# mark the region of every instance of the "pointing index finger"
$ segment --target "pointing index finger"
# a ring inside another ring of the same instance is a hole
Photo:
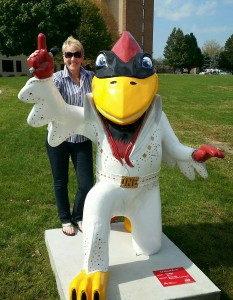
[[[43,49],[47,50],[46,43],[46,38],[44,34],[42,33],[41,32],[38,36],[38,50],[42,50]]]

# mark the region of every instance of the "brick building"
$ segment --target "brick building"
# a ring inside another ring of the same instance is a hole
[[[118,30],[120,34],[123,31],[129,31],[134,37],[142,48],[144,52],[147,52],[152,55],[153,49],[153,33],[154,11],[154,0],[98,0],[98,2],[106,4],[118,25]]]
[[[29,70],[27,63],[27,58],[25,55],[21,55],[10,57],[0,54],[0,76],[8,77],[9,76],[17,76],[28,75],[30,74],[28,68]]]

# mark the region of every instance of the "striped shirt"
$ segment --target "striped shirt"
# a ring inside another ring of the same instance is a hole
[[[60,92],[65,102],[71,105],[79,106],[83,107],[84,105],[84,100],[86,93],[91,92],[91,84],[94,73],[91,71],[85,70],[82,66],[80,69],[80,84],[78,84],[74,82],[69,74],[68,70],[66,66],[64,66],[64,70],[59,71],[53,74],[53,80],[56,86]],[[83,142],[89,140],[85,137],[80,135],[73,135],[66,140],[66,141],[74,143],[78,143]]]

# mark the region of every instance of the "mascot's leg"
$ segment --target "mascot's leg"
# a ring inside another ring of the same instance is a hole
[[[109,256],[108,249],[108,245],[110,229],[110,220],[115,209],[121,207],[122,199],[122,189],[121,189],[110,182],[102,182],[100,181],[94,186],[88,194],[85,203],[83,221],[83,235],[84,269],[71,283],[70,288],[70,300],[93,299],[104,300],[106,296],[106,290],[108,278]]]
[[[142,254],[147,255],[151,255],[159,251],[161,247],[162,231],[161,206],[160,193],[159,186],[149,186],[141,188],[141,192],[137,194],[137,199],[134,199],[136,205],[134,205],[135,209],[131,212],[129,217],[131,222],[132,230],[133,245],[135,250],[138,255]],[[133,208],[132,203],[130,204]]]

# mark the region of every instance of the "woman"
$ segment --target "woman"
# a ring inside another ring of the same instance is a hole
[[[62,226],[62,230],[64,234],[71,236],[75,235],[75,226],[82,232],[82,222],[84,202],[87,194],[93,185],[93,171],[92,148],[92,142],[85,137],[78,135],[73,135],[57,147],[51,147],[46,140],[46,147],[53,175],[55,196],[57,205],[58,213]],[[82,66],[84,59],[84,49],[81,43],[71,36],[63,43],[62,49],[64,64],[64,70],[53,73],[53,79],[56,86],[59,90],[64,100],[69,104],[83,107],[85,94],[91,91],[91,84],[94,72],[85,70]],[[71,158],[76,174],[77,182],[78,186],[72,212],[70,210],[70,205],[68,193],[69,162]]]

